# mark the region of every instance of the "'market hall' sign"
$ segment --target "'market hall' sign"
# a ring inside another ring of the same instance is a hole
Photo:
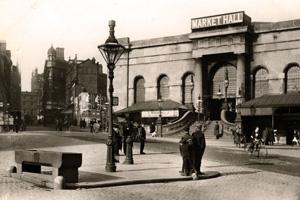
[[[220,15],[208,16],[209,17],[193,18],[191,20],[191,29],[194,30],[204,29],[208,28],[221,26],[235,24],[241,24],[247,22],[249,18],[244,12],[236,12],[234,13],[229,13]]]

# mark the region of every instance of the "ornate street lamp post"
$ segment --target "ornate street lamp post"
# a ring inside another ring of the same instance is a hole
[[[202,107],[202,99],[200,95],[199,94],[197,102],[198,108],[198,123],[200,123],[200,115]]]
[[[241,90],[239,87],[238,96],[236,98],[236,103],[237,101],[236,105],[237,109],[236,107],[236,113],[237,115],[235,121],[237,123],[241,123],[241,107],[242,101]]]
[[[228,70],[229,69],[225,68],[225,78],[224,82],[225,92],[224,90],[225,95],[224,106],[225,110],[228,110],[228,105],[227,96],[227,92],[229,84],[228,74]]]
[[[100,52],[107,64],[107,67],[109,71],[109,77],[108,75],[109,81],[109,106],[108,110],[109,120],[109,125],[107,143],[107,159],[106,166],[105,170],[109,172],[115,172],[116,168],[114,159],[113,142],[113,113],[112,109],[113,103],[113,90],[114,92],[113,83],[115,65],[125,50],[125,47],[118,43],[117,39],[115,38],[114,33],[115,21],[110,19],[109,24],[109,32],[110,34],[108,38],[105,42],[104,44],[98,46],[98,48]]]
[[[163,133],[161,132],[163,132],[162,125],[162,100],[160,97],[158,100],[159,112],[159,116],[157,122],[158,127],[159,131],[161,137],[163,137]]]

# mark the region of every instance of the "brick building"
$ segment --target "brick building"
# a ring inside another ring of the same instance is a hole
[[[97,107],[94,100],[97,95],[101,95],[104,102],[106,99],[106,74],[103,74],[102,65],[96,62],[95,59],[78,60],[76,55],[74,59],[64,60],[64,53],[63,48],[55,48],[51,47],[48,51],[48,59],[46,60],[43,75],[43,93],[43,107],[44,123],[49,124],[54,123],[55,119],[67,116],[70,121],[79,122],[82,112],[78,109],[79,107],[80,101],[84,101],[80,97],[83,92],[88,94],[90,102],[83,102],[85,103],[89,103],[89,112]]]
[[[36,121],[38,114],[37,103],[39,99],[39,94],[36,92],[21,91],[21,103],[22,111],[26,124],[30,125],[36,122]]]
[[[63,48],[58,48],[55,50],[52,45],[48,52],[47,51],[48,58],[45,63],[43,75],[44,82],[43,91],[43,98],[42,102],[44,121],[45,124],[49,124],[54,123],[55,119],[59,116],[61,111],[65,108],[65,91],[66,71],[69,67],[68,62],[64,60],[63,52]]]
[[[73,119],[76,119],[77,123],[83,116],[82,111],[80,111],[79,105],[89,103],[88,109],[89,113],[93,112],[98,108],[97,102],[94,101],[97,96],[101,96],[103,101],[103,105],[106,98],[107,76],[103,72],[102,67],[95,59],[77,60],[77,56],[73,59],[69,59],[69,64],[70,66],[67,71],[66,82],[66,104],[69,105],[69,108],[72,108]],[[78,102],[80,101],[84,101],[80,96],[81,93],[88,93],[88,102]],[[90,118],[88,114],[84,116]]]
[[[0,85],[0,98],[1,106],[0,108],[2,112],[6,111],[10,112],[13,115],[20,115],[20,108],[21,86],[21,78],[18,66],[13,65],[12,61],[11,60],[11,54],[10,50],[7,50],[5,41],[0,41],[0,80],[1,78]]]

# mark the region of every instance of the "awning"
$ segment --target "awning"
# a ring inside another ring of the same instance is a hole
[[[132,113],[144,111],[147,111],[160,110],[158,101],[154,100],[151,101],[139,102],[138,102],[127,108],[125,108],[115,112],[113,112],[117,114],[126,113]],[[188,108],[184,105],[172,100],[165,100],[161,102],[161,110],[175,110],[182,109],[187,110]]]
[[[264,95],[260,97],[250,100],[241,104],[241,112],[242,116],[253,115],[272,115],[272,113],[274,108],[293,107],[300,107],[300,93],[288,93],[290,94],[269,95]]]

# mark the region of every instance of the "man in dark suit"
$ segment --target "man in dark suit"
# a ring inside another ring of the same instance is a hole
[[[195,171],[195,169],[192,160],[193,156],[193,143],[191,135],[189,133],[189,127],[186,127],[184,130],[185,132],[180,141],[179,140],[179,145],[180,153],[182,157],[182,171],[180,171],[181,175],[184,176],[189,176],[191,175],[193,170]]]
[[[205,137],[202,131],[202,125],[199,125],[198,124],[197,129],[193,134],[192,132],[193,144],[193,162],[197,175],[203,175],[203,174],[200,170],[201,166],[201,162],[206,146],[206,145]]]
[[[140,142],[140,154],[145,154],[144,152],[144,148],[146,137],[146,132],[144,127],[139,123],[138,126],[138,134],[137,132]]]

